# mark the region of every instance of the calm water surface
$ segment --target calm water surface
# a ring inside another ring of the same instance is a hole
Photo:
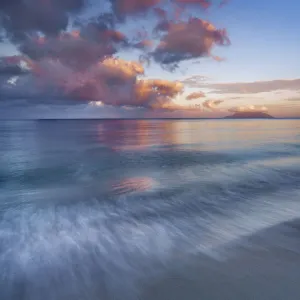
[[[179,300],[292,299],[300,299],[300,152],[300,120],[168,120],[119,120],[103,121],[87,120],[45,121],[0,121],[0,300],[55,300],[150,299]]]

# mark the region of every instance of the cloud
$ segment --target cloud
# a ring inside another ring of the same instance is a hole
[[[219,5],[221,7],[229,3],[230,0],[222,0]]]
[[[10,62],[0,70],[6,77],[0,88],[2,95],[7,95],[7,100],[11,101],[21,95],[23,91],[32,91],[32,98],[36,99],[36,95],[56,95],[56,99],[67,98],[74,98],[73,104],[96,102],[111,107],[115,106],[153,109],[171,110],[186,109],[174,103],[173,99],[183,92],[184,86],[182,82],[173,82],[159,79],[145,80],[145,65],[140,62],[123,60],[117,55],[124,49],[139,49],[142,59],[156,62],[170,70],[184,60],[209,56],[213,57],[211,51],[215,45],[229,45],[229,40],[225,30],[219,30],[210,23],[197,18],[180,19],[181,14],[177,13],[173,16],[161,7],[162,1],[158,0],[108,0],[111,5],[111,9],[108,13],[99,12],[97,17],[83,21],[80,17],[87,4],[85,0],[49,0],[45,1],[35,0],[22,1],[18,0],[3,0],[0,4],[0,22],[6,33],[6,37],[17,46],[21,53],[16,62]],[[128,19],[134,21],[143,14],[155,12],[156,16],[149,19],[156,29],[157,41],[153,41],[152,31],[143,34],[142,31],[123,33],[124,24]],[[175,11],[179,12],[193,4],[206,8],[211,1],[202,0],[194,1],[173,0],[171,3]],[[25,72],[30,74],[22,79],[13,77]],[[20,62],[27,65],[26,71],[20,66]],[[80,19],[72,25],[71,18]],[[211,105],[219,105],[215,101]],[[96,9],[102,9],[100,4]],[[8,57],[2,60],[9,61]]]
[[[237,100],[244,99],[244,97],[238,96],[234,97],[231,97],[228,99],[233,100]]]
[[[201,85],[205,85],[208,82],[209,78],[205,76],[201,75],[196,75],[189,77],[182,80],[181,81],[183,84],[187,86],[192,88],[193,87],[197,88],[201,83]]]
[[[148,11],[148,10],[161,2],[161,0],[110,0],[112,7],[113,11],[118,18],[122,19],[128,16],[133,15],[140,13],[144,13]]]
[[[156,6],[165,2],[161,0],[109,0],[111,4],[114,13],[119,19],[123,19],[127,17],[147,12],[151,9],[153,9],[159,17],[165,18],[167,14],[166,14],[164,10]],[[212,4],[210,0],[171,0],[172,4],[179,5],[183,8],[185,8],[190,5],[196,5],[202,8],[208,8]],[[174,7],[178,9],[178,6]]]
[[[8,66],[4,67],[0,65],[0,76],[3,75],[13,76],[14,75],[19,75],[23,73],[23,71],[21,67],[17,65],[13,66]]]
[[[102,59],[107,55],[110,55],[114,53],[112,49],[106,46],[107,45],[103,46],[95,42],[83,40],[70,39],[66,40],[60,40],[56,39],[47,41],[40,45],[34,45],[32,42],[22,46],[22,50],[32,61],[38,67],[39,62],[45,58],[49,60],[58,61],[62,64],[66,66],[70,67],[76,70],[85,69],[98,61]]]
[[[267,112],[268,110],[269,109],[265,106],[262,106],[251,105],[247,106],[243,106],[233,107],[228,110],[230,112],[236,113],[237,112]]]
[[[204,102],[203,103],[203,107],[204,107],[212,111],[219,109],[216,107],[223,102],[225,101],[221,100],[208,100]]]
[[[211,51],[214,45],[227,45],[230,43],[225,30],[218,30],[210,23],[197,18],[191,18],[187,21],[177,22],[176,23],[170,22],[164,23],[164,26],[157,27],[156,30],[162,33],[162,37],[159,44],[151,55],[155,61],[163,65],[176,65],[184,60],[199,58],[211,55]]]
[[[0,24],[7,32],[9,37],[19,42],[27,38],[28,33],[35,32],[41,32],[47,35],[56,35],[61,31],[66,29],[69,22],[69,16],[72,14],[76,14],[84,8],[85,4],[85,0],[66,0],[62,1],[54,0],[49,0],[45,1],[35,0],[24,1],[18,0],[1,0],[0,5]]]
[[[299,97],[295,98],[290,98],[285,100],[289,101],[293,101],[294,102],[295,101],[296,102],[300,101],[300,97],[298,98]]]
[[[213,89],[219,93],[225,93],[223,94],[230,93],[251,94],[268,92],[282,90],[300,90],[300,79],[294,79],[292,80],[283,80],[261,81],[254,82],[234,83],[211,83],[206,86]]]
[[[0,57],[0,76],[16,76],[28,73],[29,70],[22,64],[22,60],[20,56],[8,56],[6,57]]]
[[[200,92],[194,92],[190,94],[186,97],[186,100],[191,100],[198,99],[206,96],[205,95],[203,92],[199,91]]]
[[[210,89],[212,89],[214,93],[235,94],[252,94],[268,92],[274,92],[278,93],[284,90],[291,90],[300,91],[300,79],[282,80],[261,81],[251,82],[244,82],[222,83],[215,83],[210,79],[204,76],[199,75],[195,75],[182,80],[180,81],[182,82],[190,87],[198,88],[203,87]]]
[[[209,0],[175,0],[176,3],[182,5],[198,5],[203,8],[207,8],[211,5],[211,1]]]
[[[108,58],[86,69],[75,72],[73,68],[64,64],[60,61],[49,59],[44,59],[39,62],[38,67],[34,66],[34,73],[40,77],[35,82],[40,89],[55,90],[60,95],[75,99],[78,103],[82,102],[99,101],[107,105],[116,106],[122,106],[145,107],[152,109],[166,108],[174,109],[175,106],[171,103],[173,98],[183,92],[183,83],[158,79],[148,80],[137,77],[144,74],[144,67],[139,63],[113,58]],[[26,87],[20,83],[17,87],[22,90]],[[26,86],[30,86],[29,90],[32,90],[33,81],[29,85],[27,81]],[[11,91],[11,87],[6,88],[6,95]],[[14,88],[15,93],[18,88]],[[21,93],[17,93],[18,98]],[[50,88],[51,86],[56,89]],[[33,78],[31,74],[30,78]]]

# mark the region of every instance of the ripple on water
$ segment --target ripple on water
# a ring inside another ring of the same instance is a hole
[[[112,185],[112,190],[114,193],[118,195],[131,193],[138,192],[144,192],[152,190],[157,184],[154,179],[153,179],[149,177],[134,177],[130,178],[126,178],[119,181],[114,182]]]

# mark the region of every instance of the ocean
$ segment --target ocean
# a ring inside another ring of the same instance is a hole
[[[0,300],[133,300],[137,299],[148,300],[239,300],[244,299],[269,300],[300,300],[300,120],[35,120],[20,121],[0,121]]]

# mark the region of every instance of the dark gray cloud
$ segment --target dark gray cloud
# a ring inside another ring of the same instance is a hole
[[[29,72],[29,70],[25,68],[21,65],[21,57],[19,56],[10,56],[8,57],[0,57],[0,76],[15,76],[24,74]]]
[[[230,43],[226,33],[226,31],[216,29],[211,23],[202,20],[198,18],[191,18],[185,22],[168,22],[163,24],[166,25],[155,29],[161,32],[162,36],[159,44],[151,55],[155,61],[163,65],[176,65],[184,60],[194,59],[212,55],[211,54],[212,47],[216,45],[229,45]]]
[[[58,60],[63,64],[67,66],[71,67],[75,70],[82,70],[87,68],[98,61],[102,59],[106,56],[114,54],[116,51],[113,47],[109,47],[109,44],[103,45],[94,41],[90,41],[85,39],[75,38],[66,38],[59,39],[47,39],[41,45],[37,45],[35,41],[29,41],[21,46],[21,50],[29,57],[34,60],[41,60],[45,58],[49,59]]]
[[[11,39],[15,41],[23,41],[32,32],[40,32],[51,36],[56,35],[61,31],[66,29],[69,21],[70,14],[76,14],[85,7],[85,0],[30,0],[26,1],[20,0],[1,0],[0,5],[0,25],[4,28]]]
[[[0,64],[0,76],[4,76],[3,75],[7,76],[11,76],[20,75],[24,73],[24,71],[21,67],[16,65],[14,66],[1,66]]]
[[[119,20],[123,20],[127,17],[130,16],[147,12],[150,9],[161,2],[161,0],[109,0],[111,4],[113,12]]]
[[[178,4],[187,6],[188,5],[195,5],[193,6],[197,5],[203,8],[208,8],[212,3],[212,1],[210,0],[174,0],[174,2],[176,2]]]
[[[45,87],[38,84],[40,83],[36,80],[35,76],[30,73],[26,74],[9,76],[6,75],[0,76],[0,102],[4,104],[4,102],[18,105],[20,99],[26,99],[33,104],[46,103],[51,103],[51,101],[55,102],[60,101],[62,102],[68,99],[63,93],[54,87],[49,86]]]

